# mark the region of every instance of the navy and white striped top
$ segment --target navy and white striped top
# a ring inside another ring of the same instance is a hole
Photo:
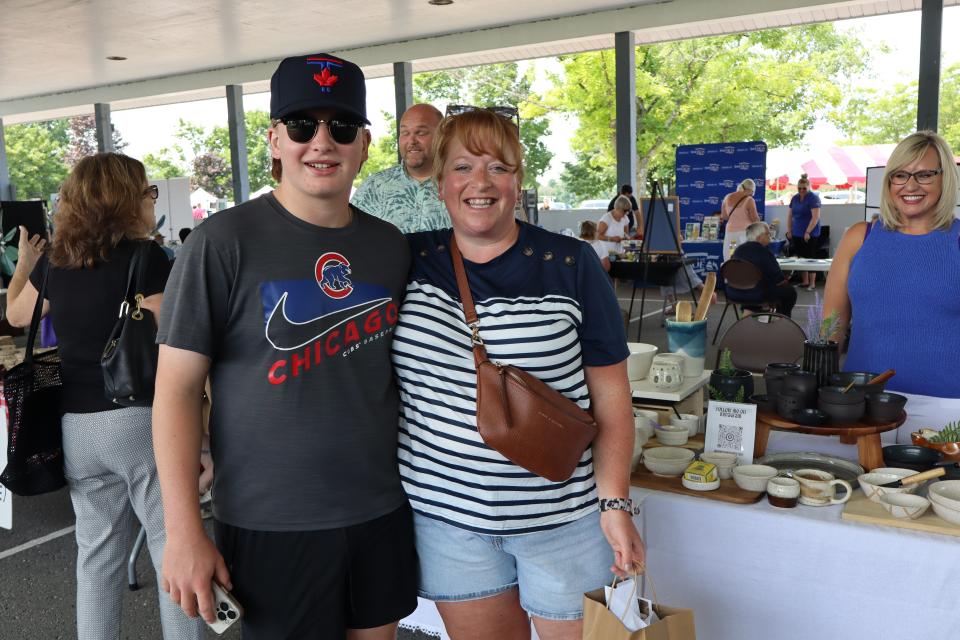
[[[597,508],[591,449],[586,450],[572,478],[557,484],[518,467],[483,442],[476,428],[475,372],[470,336],[464,317],[448,247],[451,229],[409,235],[413,261],[405,299],[395,331],[392,355],[401,393],[399,456],[401,479],[415,511],[468,530],[497,535],[519,534],[555,527],[586,515]],[[583,367],[617,364],[629,355],[618,302],[593,249],[586,243],[521,223],[517,244],[495,259],[481,265],[464,260],[488,355],[493,360],[509,363],[528,371],[586,409],[590,403]]]

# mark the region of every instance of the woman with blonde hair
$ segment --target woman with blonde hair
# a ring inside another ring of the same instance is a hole
[[[893,368],[897,374],[886,385],[891,390],[942,398],[960,398],[960,250],[960,222],[955,217],[958,178],[953,152],[946,140],[932,131],[919,131],[901,141],[890,156],[883,178],[879,221],[856,223],[844,234],[828,275],[823,312],[825,318],[836,311],[844,328],[850,322],[850,342],[844,369],[850,371],[882,371]]]
[[[59,208],[55,219],[56,233],[46,255],[39,254],[44,244],[35,236],[29,239],[21,226],[20,257],[8,290],[8,319],[13,326],[28,326],[39,295],[44,286],[43,315],[50,314],[58,339],[62,373],[62,431],[65,473],[76,517],[77,565],[77,627],[79,640],[119,639],[126,559],[132,547],[135,521],[139,520],[147,533],[147,542],[158,578],[165,539],[163,515],[152,444],[150,407],[121,407],[106,397],[100,359],[126,292],[129,262],[140,244],[156,225],[154,210],[159,188],[149,184],[141,162],[117,153],[102,153],[80,159],[61,187]],[[161,248],[150,241],[142,309],[158,315],[170,263]],[[191,620],[158,588],[164,640],[203,638],[202,620]]]
[[[401,392],[399,459],[401,477],[413,508],[420,569],[420,596],[435,600],[448,634],[456,640],[498,638],[517,640],[530,637],[530,615],[541,640],[563,640],[582,637],[582,593],[611,580],[611,570],[623,576],[643,566],[645,548],[632,520],[629,486],[633,423],[625,361],[628,354],[619,304],[591,248],[584,243],[516,220],[513,214],[523,177],[523,153],[515,123],[483,108],[444,119],[435,135],[435,175],[454,228],[409,235],[413,261],[393,343],[393,361]],[[476,372],[472,349],[474,330],[483,341],[490,359],[523,368],[580,406],[591,409],[600,431],[569,479],[555,483],[512,462],[482,439],[477,427]],[[451,256],[454,241],[459,250],[480,325],[472,331],[466,321]]]
[[[758,210],[754,198],[756,187],[754,180],[747,178],[740,183],[738,190],[725,196],[721,206],[720,219],[727,221],[723,247],[723,261],[729,260],[737,245],[746,243],[746,229],[749,225],[760,221]]]
[[[791,254],[805,258],[816,258],[816,249],[820,232],[821,201],[818,194],[810,190],[810,182],[805,172],[797,182],[798,193],[794,195],[789,204],[786,229],[786,235],[791,241]],[[816,286],[816,271],[803,271],[801,275],[801,285],[812,291]]]

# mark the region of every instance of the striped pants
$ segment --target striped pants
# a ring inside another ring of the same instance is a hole
[[[65,472],[76,517],[77,563],[77,624],[79,640],[120,640],[122,599],[126,584],[126,563],[134,538],[135,516],[147,531],[147,544],[157,574],[160,612],[164,640],[187,640],[204,638],[203,619],[190,620],[158,585],[165,538],[161,498],[153,451],[150,408],[131,407],[96,413],[66,413],[62,422]],[[143,629],[144,637],[156,635]]]

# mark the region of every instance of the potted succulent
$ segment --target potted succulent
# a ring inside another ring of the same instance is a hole
[[[711,399],[720,401],[745,402],[747,398],[753,395],[754,387],[752,373],[746,370],[734,368],[732,361],[732,354],[730,349],[724,349],[721,354],[718,368],[711,373],[710,381],[708,387]]]
[[[807,325],[806,330],[807,339],[804,343],[803,362],[802,369],[814,373],[817,377],[818,387],[828,385],[829,376],[839,371],[839,345],[837,341],[829,339],[840,331],[841,325],[838,312],[834,311],[827,317],[822,319],[822,302],[817,294],[815,294],[815,303],[808,311]]]

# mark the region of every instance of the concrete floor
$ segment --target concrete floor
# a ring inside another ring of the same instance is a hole
[[[0,640],[55,640],[75,637],[75,570],[76,546],[72,530],[74,518],[67,490],[31,498],[14,498],[14,525],[12,531],[0,530]],[[124,589],[123,639],[128,640],[153,640],[161,637],[157,609],[157,587],[148,554],[144,551],[139,558],[138,571],[141,588],[134,592]],[[661,299],[657,290],[650,290],[651,296],[646,305],[641,341],[656,344],[665,352],[667,346],[666,333],[660,322]],[[803,326],[807,306],[813,303],[813,293],[801,290],[794,316]],[[724,305],[721,293],[720,304],[711,309],[708,325],[711,339]],[[624,311],[629,303],[630,288],[622,284],[617,293]],[[400,640],[424,640],[431,637],[420,633],[401,632]],[[636,342],[638,324],[635,319],[630,325],[628,339]],[[708,346],[707,367],[716,361],[716,349]],[[241,636],[235,628],[219,638],[235,639]],[[728,327],[733,321],[729,314],[723,325]],[[208,638],[219,637],[208,631]],[[634,317],[638,317],[639,309],[634,309]]]

